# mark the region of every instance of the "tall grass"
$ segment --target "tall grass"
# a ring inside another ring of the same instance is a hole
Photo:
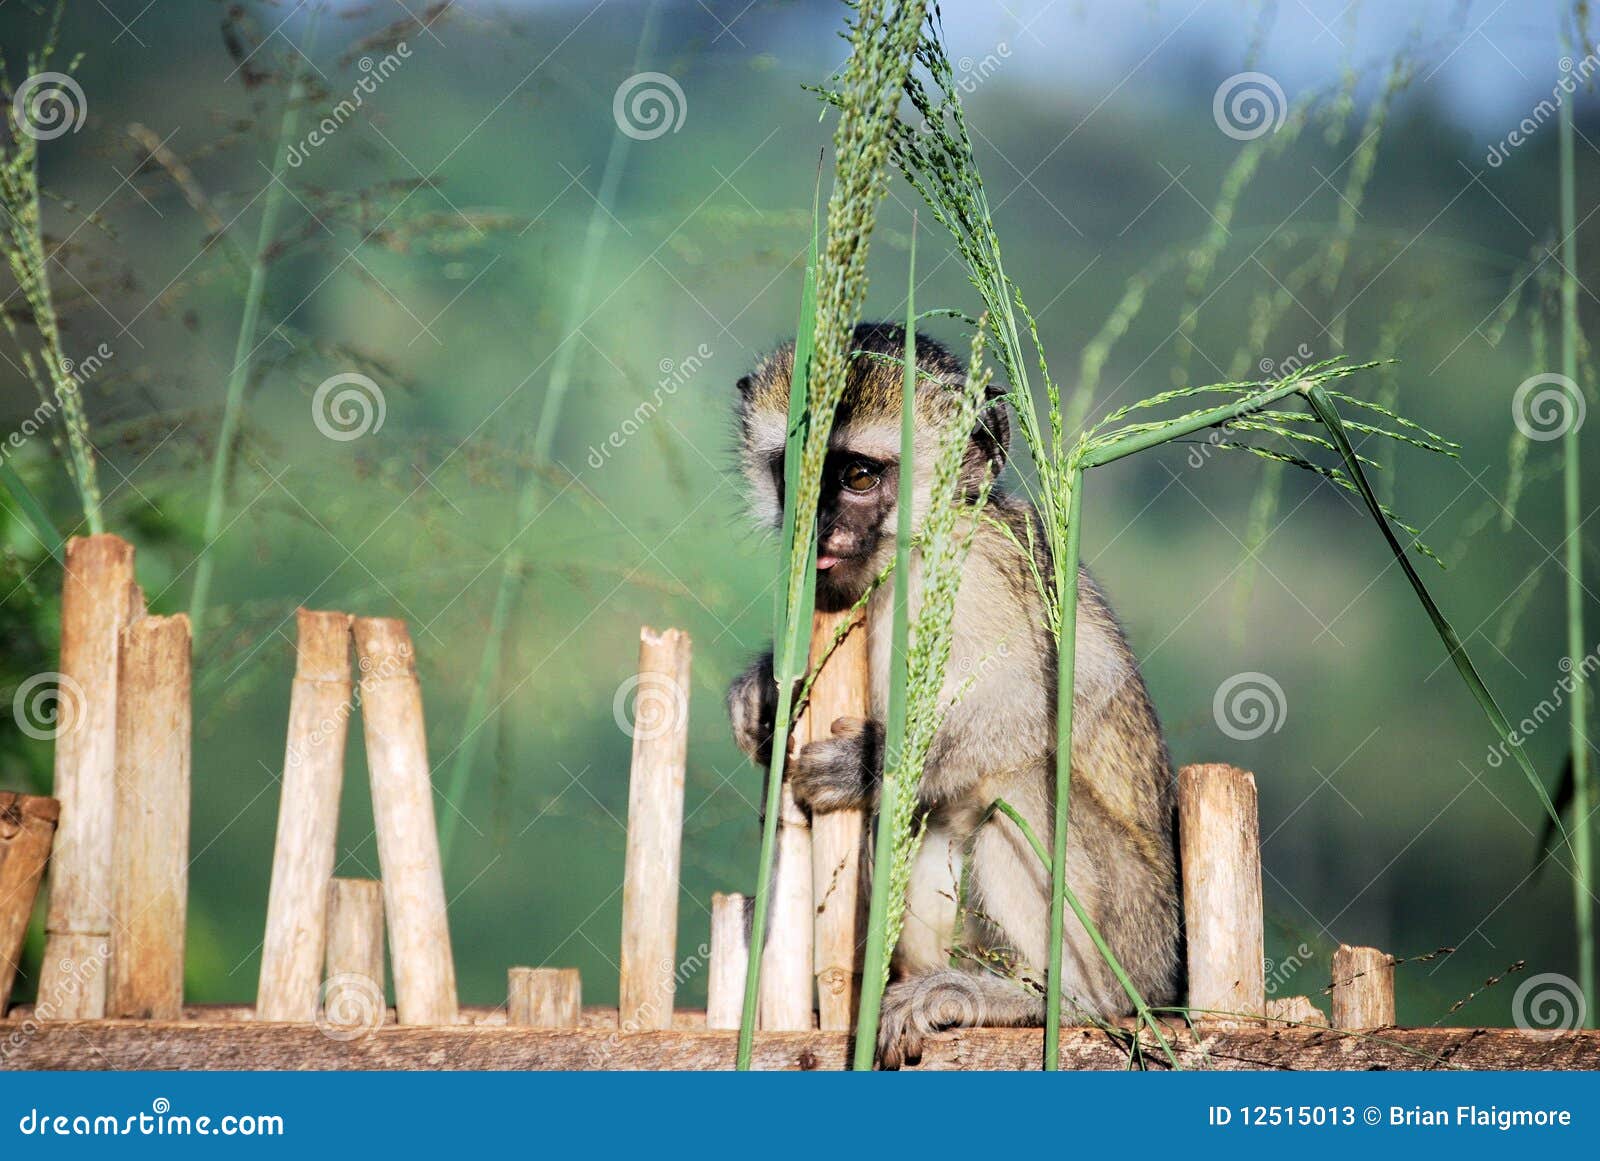
[[[1069,811],[1077,588],[1085,474],[1098,467],[1216,428],[1226,435],[1215,446],[1245,450],[1272,461],[1306,468],[1361,498],[1463,680],[1549,814],[1556,815],[1550,799],[1455,632],[1409,560],[1408,549],[1423,550],[1413,529],[1398,522],[1373,492],[1362,465],[1371,463],[1349,441],[1350,430],[1452,455],[1450,443],[1387,410],[1335,389],[1336,382],[1362,369],[1337,360],[1323,361],[1273,382],[1234,382],[1174,389],[1121,408],[1068,445],[1061,400],[1024,298],[1005,272],[997,233],[936,16],[916,48],[921,71],[907,77],[906,95],[921,124],[901,120],[895,127],[895,161],[937,219],[948,231],[987,312],[987,330],[1010,381],[1008,398],[1035,469],[1038,482],[1022,484],[1040,515],[1052,562],[1050,578],[1038,577],[1042,606],[1058,644],[1056,783],[1052,845],[1051,945],[1046,988],[1045,1068],[1055,1069],[1059,1063],[1064,915],[1071,893],[1065,877]],[[1206,394],[1228,401],[1166,419],[1145,419],[1147,411]],[[1030,381],[1030,366],[1037,366],[1048,407],[1041,422]],[[1249,441],[1253,433],[1289,442],[1289,452]],[[1108,953],[1087,915],[1074,908],[1092,938]],[[1346,421],[1339,406],[1360,410],[1364,421]],[[1129,1002],[1143,1015],[1149,1011],[1130,986]],[[1312,457],[1332,452],[1335,466],[1322,465]],[[1409,547],[1395,536],[1396,525],[1408,535]],[[842,107],[843,93],[823,94]],[[1310,410],[1288,410],[1297,401]]]
[[[753,913],[753,930],[737,1056],[739,1069],[751,1066],[759,991],[762,944],[768,915],[783,771],[794,703],[792,691],[805,674],[815,586],[816,523],[822,471],[835,411],[844,391],[852,334],[866,296],[866,258],[879,206],[887,188],[887,165],[897,108],[922,27],[924,8],[920,0],[858,0],[849,27],[851,51],[839,77],[839,120],[834,133],[834,183],[828,201],[826,242],[811,269],[799,324],[791,389],[790,427],[786,444],[783,547],[787,573],[775,619],[774,662],[777,696],[771,763],[768,770],[760,861]]]
[[[11,78],[0,58],[0,87],[6,94],[5,132],[0,134],[0,244],[8,268],[32,317],[37,342],[24,338],[10,311],[0,309],[0,316],[24,370],[50,414],[61,412],[61,436],[54,437],[80,502],[84,523],[92,534],[104,531],[103,505],[89,423],[71,361],[62,341],[49,268],[53,255],[46,250],[38,169],[39,139],[28,120],[38,112],[72,117],[78,110],[55,101],[48,91],[34,90],[23,98],[24,109],[13,109]],[[10,493],[31,530],[58,559],[62,556],[62,538],[43,506],[8,462],[0,468],[0,482]],[[56,52],[65,0],[57,0],[42,46],[28,54],[26,66],[29,78],[47,72]],[[65,66],[69,73],[78,65],[75,59]]]
[[[251,259],[232,366],[228,378],[202,524],[202,541],[191,592],[189,615],[193,635],[197,641],[202,633],[214,571],[214,547],[223,530],[236,441],[239,437],[246,388],[252,376],[272,251],[277,243],[277,225],[286,193],[285,177],[289,163],[289,148],[298,136],[298,126],[307,95],[306,63],[314,49],[323,6],[317,4],[312,9],[295,64],[294,79],[286,96],[274,149],[269,183],[262,195],[262,210],[254,253]]]
[[[1591,781],[1587,715],[1587,687],[1583,664],[1578,663],[1588,650],[1584,629],[1584,599],[1579,422],[1569,422],[1562,439],[1567,658],[1571,661],[1572,689],[1568,708],[1572,783],[1572,825],[1574,925],[1578,949],[1579,982],[1591,1024],[1598,1019],[1595,971]],[[1560,223],[1562,260],[1560,277],[1562,374],[1575,391],[1578,387],[1579,339],[1576,272],[1578,267],[1573,99],[1561,101],[1559,128]],[[1563,38],[1563,48],[1570,56],[1573,40],[1569,34]]]
[[[563,340],[554,355],[538,419],[528,443],[531,462],[520,487],[513,526],[500,575],[476,677],[468,701],[463,732],[446,780],[446,808],[440,822],[441,859],[448,866],[489,710],[489,701],[498,680],[506,635],[528,565],[524,537],[546,498],[546,473],[550,465],[553,442],[561,420],[579,345],[578,331],[589,308],[593,283],[614,215],[614,207],[633,139],[619,128],[612,137],[595,202],[587,224],[562,334]],[[642,71],[655,46],[658,4],[653,2],[645,11],[634,56],[633,73]]]

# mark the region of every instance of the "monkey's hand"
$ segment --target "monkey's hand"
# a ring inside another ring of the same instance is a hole
[[[830,737],[806,744],[788,765],[788,778],[798,803],[816,813],[875,806],[881,781],[883,728],[879,722],[860,718],[838,718],[832,724]]]
[[[762,767],[770,762],[776,711],[777,689],[773,669],[773,658],[770,652],[758,658],[732,683],[726,697],[736,742],[745,753]]]
[[[927,1037],[940,1030],[955,1027],[977,1026],[983,1023],[981,997],[971,975],[957,970],[943,970],[897,982],[889,986],[883,995],[879,1032],[879,1058],[882,1069],[897,1069],[920,1060]]]

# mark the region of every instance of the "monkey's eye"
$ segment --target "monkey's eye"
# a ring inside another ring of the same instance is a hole
[[[843,474],[842,481],[845,487],[853,491],[860,493],[871,491],[879,482],[879,474],[863,463],[855,463],[846,468]]]

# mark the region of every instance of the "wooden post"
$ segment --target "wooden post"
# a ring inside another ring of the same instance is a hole
[[[328,922],[329,881],[334,867],[339,804],[349,715],[353,709],[349,654],[351,618],[345,613],[302,610],[297,611],[297,659],[290,704],[287,741],[256,1008],[258,1020],[309,1022],[316,1017]]]
[[[813,949],[814,927],[812,841],[809,821],[786,783],[782,786],[775,866],[772,879],[768,929],[762,951],[758,1027],[770,1031],[801,1031],[813,1028],[814,956]]]
[[[414,649],[403,620],[358,617],[352,622],[361,677],[363,723],[399,1022],[403,1024],[454,1024],[458,1019],[458,1004],[433,803],[422,698],[414,666]]]
[[[578,969],[511,967],[508,971],[507,1025],[546,1028],[575,1028],[579,1026],[581,1011],[581,979]]]
[[[1394,966],[1392,957],[1375,948],[1341,945],[1332,956],[1331,1022],[1334,1029],[1363,1030],[1395,1026]]]
[[[55,799],[0,790],[0,1017],[4,1016],[19,965],[27,930],[56,831],[59,815],[59,804]]]
[[[646,626],[641,631],[639,668],[634,691],[633,739],[623,893],[619,1004],[619,1024],[624,1032],[670,1029],[676,980],[675,956],[692,644],[687,634],[673,628],[660,633]]]
[[[750,927],[749,899],[741,894],[714,893],[712,898],[707,1000],[707,1028],[712,1029],[737,1030],[740,1025],[748,965],[748,943]]]
[[[118,653],[134,574],[134,550],[129,543],[111,534],[71,539],[67,546],[61,610],[60,701],[56,707],[54,795],[63,807],[52,858],[40,994],[53,997],[46,1019],[90,1019],[104,1016],[105,962],[98,949],[110,939],[112,896],[111,869],[114,822]],[[99,969],[90,980],[83,977],[85,966],[93,961]]]
[[[118,686],[117,731],[116,825],[113,846],[113,906],[107,1016],[175,1021],[182,1013],[190,830],[191,661],[190,622],[185,614],[172,616],[145,616],[127,625],[122,632]]]
[[[333,878],[324,883],[326,923],[325,944],[325,978],[320,990],[323,1009],[312,1015],[336,1036],[353,1036],[376,1029],[383,1023],[386,1010],[384,986],[384,913],[382,884],[374,880]]]
[[[1228,1018],[1223,1014],[1256,1017],[1265,1015],[1264,942],[1256,782],[1251,773],[1224,765],[1194,765],[1181,769],[1178,780],[1179,831],[1182,865],[1190,1007],[1198,1018]]]
[[[855,1015],[866,914],[860,884],[865,811],[843,810],[813,815],[810,821],[814,911],[814,970],[818,1003],[818,1027],[824,1031],[847,1031]],[[828,738],[836,718],[866,718],[870,713],[867,636],[864,620],[860,616],[817,674],[810,691],[810,703],[795,732],[801,744]],[[830,645],[838,627],[851,621],[850,612],[815,613],[811,649],[811,664],[816,667]]]

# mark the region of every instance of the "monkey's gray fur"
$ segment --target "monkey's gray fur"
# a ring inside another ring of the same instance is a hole
[[[1000,798],[1019,810],[1048,850],[1053,830],[1056,651],[1029,562],[1017,545],[1036,545],[1038,574],[1051,576],[1035,511],[1024,500],[995,488],[988,497],[959,588],[943,702],[950,708],[930,751],[919,794],[927,828],[909,890],[908,912],[880,1022],[880,1059],[887,1068],[916,1060],[928,1033],[951,1026],[1036,1025],[1043,1022],[1050,879],[1016,824],[988,808]],[[1181,985],[1180,914],[1174,848],[1173,780],[1169,756],[1136,661],[1105,598],[1087,572],[1080,570],[1067,880],[1148,1004],[1174,1003]],[[855,483],[825,489],[819,521],[819,553],[838,562],[819,574],[819,605],[845,608],[894,558],[901,385],[904,330],[890,324],[857,327],[854,349],[889,357],[855,356],[831,439],[828,473],[870,472],[878,482],[858,495]],[[805,745],[787,766],[796,798],[814,812],[877,804],[890,647],[887,633],[874,633],[870,641],[873,721],[839,720],[831,738]],[[781,519],[782,459],[793,350],[787,345],[766,358],[739,385],[740,450],[758,518],[776,527]],[[930,505],[929,474],[940,432],[953,415],[964,369],[943,347],[918,336],[916,524]],[[1133,1005],[1069,910],[1062,950],[1065,1019],[1127,1015]],[[736,680],[729,692],[730,711],[740,746],[759,760],[770,747],[775,690],[770,652]],[[971,435],[964,476],[973,497],[986,474],[1003,466],[1010,425],[997,395]],[[894,577],[871,598],[868,623],[888,625]],[[912,608],[918,603],[919,567],[913,559]],[[967,891],[958,928],[963,869]]]

